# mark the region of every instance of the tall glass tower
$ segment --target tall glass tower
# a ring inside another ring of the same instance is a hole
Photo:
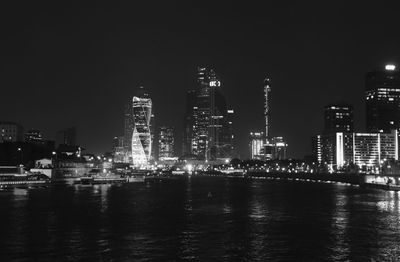
[[[148,94],[145,91],[143,87],[140,87],[137,96],[134,96],[132,100],[132,109],[133,127],[131,147],[132,153],[132,162],[134,166],[140,166],[147,165],[150,159],[152,150],[151,117],[152,119],[152,101]]]
[[[221,89],[221,83],[214,70],[210,68],[202,67],[197,67],[197,87],[187,93],[187,105],[185,120],[184,153],[194,155],[199,159],[204,160],[211,160],[231,158],[234,150],[233,142],[232,123],[233,110],[228,109],[226,101]]]

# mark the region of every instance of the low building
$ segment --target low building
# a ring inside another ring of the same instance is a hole
[[[389,160],[398,160],[398,134],[397,130],[394,130],[390,133],[346,133],[340,132],[324,135],[317,136],[318,151],[318,160],[320,164],[328,165],[330,171],[339,170],[350,165],[354,164],[363,171],[379,173],[383,163]]]

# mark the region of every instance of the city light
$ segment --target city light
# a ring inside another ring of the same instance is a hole
[[[392,64],[389,64],[385,66],[385,69],[391,71],[395,70],[396,68],[396,66]]]

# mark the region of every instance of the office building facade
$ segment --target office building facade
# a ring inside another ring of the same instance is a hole
[[[159,160],[163,160],[170,159],[174,157],[174,149],[175,143],[174,134],[175,132],[173,127],[169,127],[163,126],[158,128],[159,132],[158,133],[159,137],[158,142],[158,148]]]
[[[249,145],[250,149],[250,157],[251,159],[262,160],[264,159],[264,155],[263,150],[264,152],[264,147],[265,137],[263,132],[251,132],[250,135],[250,141]]]
[[[23,141],[23,134],[24,130],[22,126],[16,123],[12,122],[4,121],[5,122],[0,122],[0,143],[7,142],[19,142]]]
[[[39,143],[43,142],[43,136],[40,130],[30,129],[25,133],[25,142],[35,143]]]
[[[377,70],[366,74],[365,81],[366,116],[367,132],[375,132],[388,133],[394,129],[399,130],[400,126],[400,71],[393,65],[388,65],[382,70]]]
[[[398,131],[393,129],[391,133],[346,133],[340,132],[317,136],[319,148],[318,149],[318,160],[320,163],[328,166],[331,171],[339,170],[345,166],[353,164],[359,167],[361,170],[366,171],[379,172],[381,164],[389,160],[398,160]]]
[[[326,134],[330,133],[343,132],[350,132],[350,133],[354,132],[354,125],[353,106],[347,104],[342,103],[338,104],[332,104],[325,106],[324,111],[324,133]]]
[[[283,160],[287,159],[287,149],[288,145],[284,139],[283,137],[272,137],[270,145],[271,143],[272,145],[272,159],[277,160]]]
[[[187,106],[185,116],[184,153],[188,155],[194,155],[199,159],[205,160],[209,159],[213,160],[216,159],[231,158],[234,150],[233,141],[233,122],[232,118],[234,111],[228,108],[225,97],[222,93],[221,82],[213,69],[202,67],[197,68],[197,88],[187,92]]]

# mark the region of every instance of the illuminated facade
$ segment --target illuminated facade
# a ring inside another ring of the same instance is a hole
[[[132,108],[133,128],[131,144],[131,150],[132,162],[134,166],[140,166],[147,165],[150,160],[152,151],[152,135],[151,130],[152,108],[152,101],[149,97],[142,86],[139,89],[138,95],[133,97],[132,102]]]
[[[366,76],[365,80],[366,116],[367,132],[380,132],[387,133],[394,129],[399,130],[400,126],[400,71],[393,65],[387,65],[384,70],[380,70],[369,72]]]
[[[29,129],[25,134],[25,142],[35,143],[40,142],[38,143],[43,142],[43,137],[41,132],[40,131],[40,130]]]
[[[286,153],[288,145],[284,140],[283,137],[274,137],[271,139],[271,143],[273,147],[272,154],[272,159],[281,160],[283,160],[287,158]]]
[[[269,144],[270,126],[270,100],[271,94],[270,96],[271,90],[270,78],[265,78],[263,83],[264,85],[264,96],[265,100],[264,103],[264,107],[265,127],[265,134],[266,144]]]
[[[124,162],[129,163],[127,162],[131,162],[131,156],[130,151],[131,153],[132,135],[134,127],[134,124],[132,112],[132,102],[131,98],[129,102],[125,104],[124,113],[124,136],[123,146],[125,153],[125,158]]]
[[[347,133],[339,132],[318,136],[319,145],[318,154],[318,161],[328,166],[332,170],[342,169],[341,168],[350,164],[354,164],[365,171],[377,171],[382,163],[392,159],[398,160],[398,134],[397,130],[394,130],[390,133]]]
[[[0,143],[5,142],[21,142],[23,139],[23,127],[20,125],[16,123],[10,122],[0,122]]]
[[[353,108],[351,105],[345,104],[331,104],[324,107],[324,133],[347,132],[354,132]]]
[[[263,82],[264,100],[264,108],[265,128],[265,136],[264,151],[264,155],[265,159],[272,159],[273,155],[274,147],[270,140],[270,116],[271,112],[270,108],[271,102],[271,85],[269,77],[265,78]]]
[[[196,101],[197,94],[196,90],[188,90],[186,96],[186,108],[184,122],[184,126],[183,149],[183,155],[197,155],[197,139],[194,139],[197,137],[195,133],[197,125],[198,125],[197,120],[197,113],[198,109]]]
[[[233,143],[233,122],[232,118],[234,111],[227,108],[226,100],[222,93],[220,81],[213,70],[202,67],[197,68],[197,88],[193,90],[188,91],[187,96],[187,105],[185,119],[184,153],[188,155],[194,155],[199,159],[214,159],[231,158],[234,150]]]
[[[174,128],[172,127],[160,127],[159,130],[159,138],[158,142],[159,150],[158,149],[159,155],[159,160],[163,160],[168,159],[174,157]]]
[[[261,160],[265,157],[264,156],[263,150],[265,137],[263,132],[251,132],[250,135],[250,155],[251,159],[256,159]]]
[[[126,151],[124,145],[125,140],[124,136],[117,136],[119,137],[114,137],[113,142],[113,148],[114,162],[118,163],[122,163],[126,162]]]

